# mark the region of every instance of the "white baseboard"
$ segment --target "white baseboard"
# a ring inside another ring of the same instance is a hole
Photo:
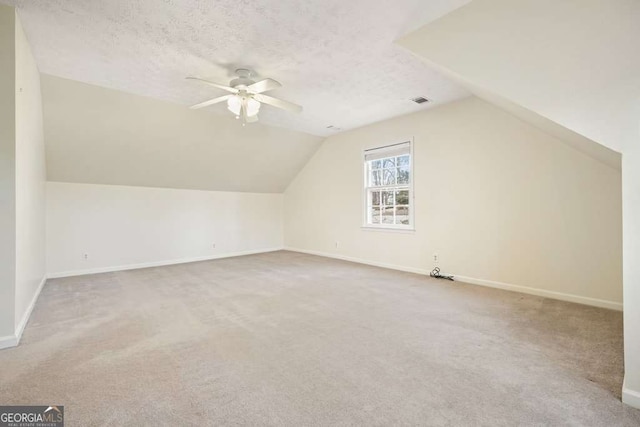
[[[15,347],[18,345],[18,341],[16,336],[14,335],[10,335],[6,336],[0,337],[0,350],[8,348]]]
[[[462,282],[499,289],[510,291],[523,293],[542,297],[570,302],[620,311],[623,311],[623,304],[611,301],[593,298],[558,292],[523,286],[504,283],[493,281],[462,276],[454,275],[455,279]]]
[[[24,329],[26,326],[40,294],[44,285],[45,285],[48,276],[44,276],[41,281],[29,305],[25,311],[21,320],[16,329],[15,335],[16,333],[17,345],[20,342]]]
[[[478,279],[469,277],[452,274],[457,281],[494,288],[559,300],[621,311],[623,310],[623,304],[617,302],[587,297],[523,286],[504,283],[482,279]],[[373,261],[358,258],[323,252],[296,248],[286,247],[284,249],[290,251],[338,259],[380,267],[419,274],[429,274],[428,270]]]
[[[241,256],[278,251],[284,249],[281,247],[269,248],[243,251],[221,254],[199,257],[185,258],[150,262],[115,266],[58,272],[48,274],[46,278],[59,278],[100,273],[120,271],[145,268],[171,265],[194,262]]]
[[[285,247],[284,250],[331,258],[343,260],[347,261],[379,267],[402,271],[419,274],[428,274],[430,271],[410,267],[367,260],[359,258],[346,256],[324,252],[290,247]]]
[[[3,349],[17,346],[21,339],[24,330],[28,322],[35,305],[45,283],[48,277],[44,276],[41,281],[36,291],[33,296],[31,301],[29,305],[25,311],[19,323],[16,328],[14,335],[5,336],[0,338],[0,349]]]
[[[622,402],[630,406],[635,408],[640,409],[640,392],[632,390],[626,387],[626,378],[623,383],[622,394]]]

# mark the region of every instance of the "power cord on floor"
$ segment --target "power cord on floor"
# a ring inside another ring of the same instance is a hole
[[[437,267],[430,272],[430,276],[434,278],[447,280],[454,281],[453,276],[445,275],[440,274],[440,269]]]

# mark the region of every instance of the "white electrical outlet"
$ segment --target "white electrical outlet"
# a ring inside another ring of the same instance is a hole
[[[439,255],[438,253],[434,253],[433,256],[433,261],[436,265],[439,261]]]
[[[339,240],[338,242],[337,240],[335,243],[335,248],[339,248],[340,244]]]
[[[216,247],[216,243],[213,243],[212,246],[213,249],[217,248]]]
[[[88,260],[89,256],[86,252],[84,255],[83,253],[83,258],[84,260]]]

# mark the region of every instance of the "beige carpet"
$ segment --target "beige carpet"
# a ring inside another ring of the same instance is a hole
[[[68,426],[171,425],[488,425],[640,425],[640,412],[619,403],[622,374],[622,318],[618,312],[578,305],[312,256],[282,251],[273,253],[180,265],[53,280],[47,282],[18,348],[0,351],[0,404],[64,404]]]

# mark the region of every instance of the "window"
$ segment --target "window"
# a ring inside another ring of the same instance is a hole
[[[411,146],[410,141],[373,149],[365,150],[364,160],[365,164],[365,227],[404,229],[413,229],[412,199],[413,195],[412,182],[412,169]]]

